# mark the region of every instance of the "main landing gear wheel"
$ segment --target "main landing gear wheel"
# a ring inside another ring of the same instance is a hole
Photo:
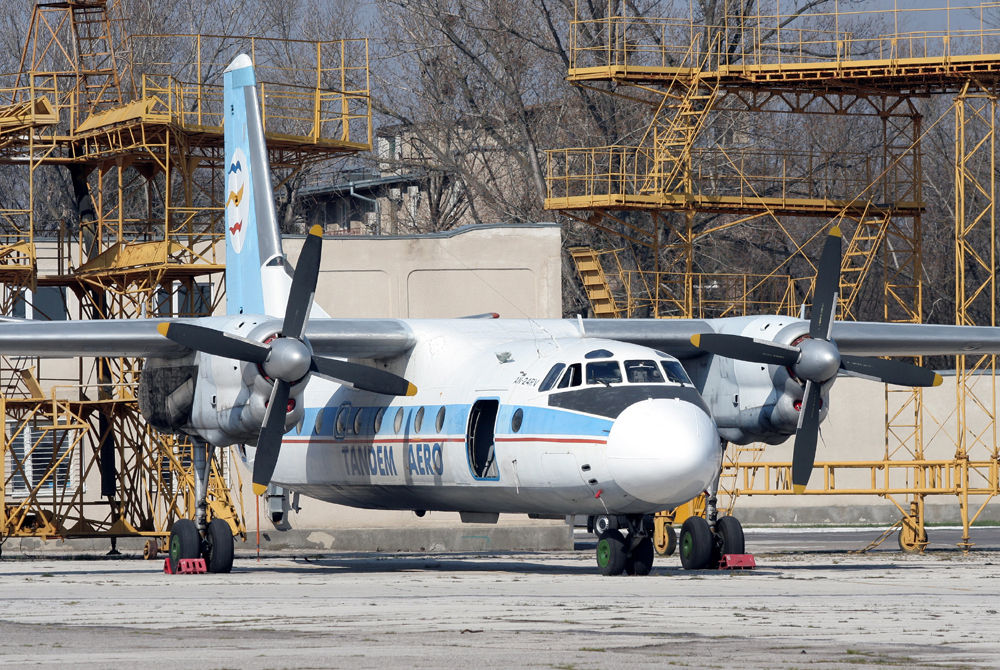
[[[596,559],[602,575],[607,576],[614,576],[619,575],[624,571],[627,556],[624,538],[618,530],[611,529],[606,531],[599,536],[596,551]]]
[[[172,571],[176,573],[179,569],[180,559],[192,559],[199,558],[201,541],[196,525],[192,520],[180,519],[174,523],[171,531],[169,547],[169,558]]]
[[[685,520],[680,533],[679,544],[679,550],[682,566],[688,570],[698,570],[707,568],[712,557],[715,540],[707,521],[701,517],[692,516]]]
[[[654,559],[654,549],[652,540],[648,536],[641,538],[628,554],[625,561],[624,572],[629,575],[645,576],[650,573]]]
[[[231,572],[234,554],[234,538],[229,523],[216,517],[208,525],[205,544],[205,560],[208,571],[214,573],[227,573]]]
[[[714,548],[711,564],[717,566],[723,555],[728,554],[745,554],[745,538],[741,523],[733,516],[724,516],[717,519],[714,533],[715,537]]]

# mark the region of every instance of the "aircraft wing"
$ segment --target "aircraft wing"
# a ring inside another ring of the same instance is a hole
[[[157,329],[158,324],[177,321],[198,324],[202,319],[145,319],[129,320],[32,321],[24,320],[0,322],[0,355],[56,358],[82,356],[95,357],[176,357],[191,352],[188,348],[175,343],[160,334]],[[317,354],[338,357],[363,358],[382,358],[402,354],[412,348],[415,339],[404,321],[392,319],[316,319],[309,323],[305,334]],[[276,328],[280,328],[280,321],[276,320]]]
[[[833,326],[832,337],[841,353],[853,355],[886,356],[904,356],[970,354],[1000,354],[1000,328],[993,327],[900,323],[858,322],[836,322]]]
[[[695,335],[716,332],[709,320],[673,319],[582,319],[583,329],[585,336],[623,341],[653,348],[680,358],[691,358],[706,354],[691,343],[691,337]]]
[[[832,335],[841,353],[852,355],[885,356],[918,356],[966,354],[1000,354],[1000,328],[977,326],[866,322],[834,322]],[[587,336],[620,340],[654,348],[681,358],[692,358],[706,353],[690,344],[691,335],[717,332],[728,319],[585,319],[582,325]],[[802,321],[804,329],[808,331],[808,321]]]

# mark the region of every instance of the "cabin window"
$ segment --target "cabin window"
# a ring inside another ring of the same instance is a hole
[[[338,413],[336,419],[336,433],[339,435],[343,435],[346,429],[347,423],[349,418],[350,408],[349,406],[343,406]]]
[[[562,363],[556,363],[549,371],[543,379],[539,387],[539,391],[542,392],[548,391],[554,385],[560,374],[566,366]]]
[[[511,421],[511,428],[512,432],[519,432],[523,422],[523,410],[519,407],[513,414]]]
[[[692,383],[682,365],[676,361],[665,360],[661,361],[668,380],[672,382],[691,385]]]
[[[353,427],[354,434],[357,435],[361,434],[362,430],[362,420],[363,416],[361,408],[358,408],[355,412],[354,416]]]
[[[596,349],[598,350],[593,350],[585,354],[584,358],[589,360],[596,359],[611,358],[613,355],[611,351],[604,349]]]
[[[374,432],[377,433],[381,430],[382,421],[387,408],[383,407],[378,409],[377,413],[375,415],[373,424]]]
[[[626,360],[624,363],[625,372],[627,381],[631,383],[662,383],[664,380],[654,360]]]
[[[582,382],[581,369],[581,364],[576,363],[569,366],[568,367],[560,381],[557,388],[563,388],[579,386]]]
[[[321,408],[318,412],[316,417],[315,424],[315,434],[322,434],[322,427],[325,410],[325,408]]]
[[[422,422],[424,414],[424,407],[421,406],[418,410],[415,416],[414,421],[414,433],[420,433],[422,426]]]
[[[442,406],[438,411],[436,416],[435,427],[437,433],[441,433],[443,428],[445,417],[446,412],[445,407]]]
[[[401,429],[403,421],[403,409],[398,407],[394,420],[394,432],[398,434]]]
[[[609,385],[613,383],[622,383],[621,369],[617,361],[601,361],[603,362],[588,363],[586,369],[586,374],[587,384],[600,384]]]

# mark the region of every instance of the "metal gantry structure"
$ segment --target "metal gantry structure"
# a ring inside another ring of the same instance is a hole
[[[696,318],[765,312],[795,314],[810,291],[816,268],[794,277],[791,266],[811,267],[808,252],[833,224],[844,230],[846,246],[842,261],[839,318],[918,322],[923,319],[923,215],[926,209],[921,145],[929,126],[924,117],[927,100],[946,100],[955,129],[955,281],[958,324],[996,325],[996,120],[1000,75],[1000,32],[995,1],[967,7],[842,11],[835,0],[824,13],[782,14],[780,3],[757,3],[754,13],[728,2],[717,25],[696,22],[693,4],[686,18],[629,16],[624,2],[609,0],[605,18],[571,22],[569,81],[649,104],[652,118],[641,140],[634,144],[548,151],[546,206],[621,239],[621,250],[571,249],[581,280],[597,317],[642,316]],[[924,504],[929,495],[957,499],[964,531],[962,547],[971,547],[970,526],[1000,490],[996,425],[995,357],[959,357],[955,409],[952,417],[929,417],[921,391],[886,387],[883,457],[869,461],[818,462],[807,495],[870,494],[890,500],[900,510],[900,546],[921,551],[926,544]],[[765,447],[729,448],[722,486],[731,495],[792,495],[789,462],[765,462]],[[775,265],[746,272],[697,272],[704,249],[741,226],[789,250]],[[941,433],[953,424],[954,457],[927,459],[924,432]],[[804,140],[826,125],[854,135],[838,148]],[[941,26],[909,33],[905,26],[935,15]],[[879,314],[860,315],[861,295],[881,306]],[[748,133],[764,126],[770,135],[771,146]]]
[[[372,140],[367,40],[305,41],[232,36],[130,34],[117,0],[73,0],[36,4],[16,72],[0,79],[0,167],[11,185],[0,203],[0,275],[3,313],[40,318],[129,318],[210,314],[222,301],[223,184],[222,73],[229,61],[243,51],[252,57],[260,83],[263,121],[272,164],[285,180],[316,161],[370,149]],[[0,357],[0,410],[6,423],[0,437],[0,538],[148,537],[154,551],[177,518],[191,518],[195,511],[195,446],[185,437],[156,434],[142,418],[135,395],[142,362],[134,359],[80,359],[73,363]],[[241,488],[227,448],[208,467],[209,516],[227,519],[236,534],[245,534]]]

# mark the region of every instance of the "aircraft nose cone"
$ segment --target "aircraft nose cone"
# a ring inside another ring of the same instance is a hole
[[[706,412],[692,403],[673,399],[650,399],[631,405],[615,420],[608,438],[608,464],[615,481],[628,493],[641,500],[666,506],[682,504],[704,490],[716,475],[721,465],[722,452],[716,425]]]

